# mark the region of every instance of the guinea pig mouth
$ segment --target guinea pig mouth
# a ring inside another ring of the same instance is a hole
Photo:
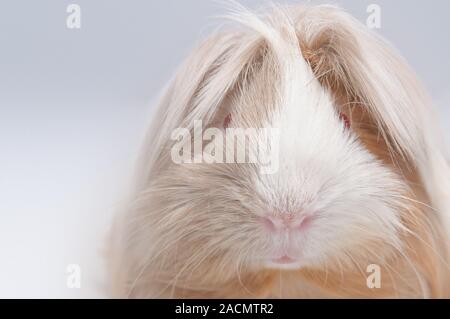
[[[299,269],[301,266],[301,262],[299,259],[295,259],[287,255],[283,255],[283,256],[272,259],[266,262],[266,267],[268,268],[277,269],[281,269],[292,270]]]

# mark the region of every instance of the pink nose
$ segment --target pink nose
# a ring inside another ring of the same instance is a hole
[[[273,232],[296,230],[300,231],[305,230],[311,221],[311,217],[306,215],[301,215],[301,216],[290,214],[278,214],[276,215],[268,215],[262,218],[262,222],[267,229]]]

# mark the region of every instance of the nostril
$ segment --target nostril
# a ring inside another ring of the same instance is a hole
[[[286,230],[290,228],[290,221],[285,219],[286,218],[278,216],[272,215],[268,215],[264,217],[262,217],[262,219],[263,223],[267,229],[273,232],[281,231],[282,230]]]
[[[276,216],[269,215],[260,218],[261,222],[264,228],[272,232],[295,230],[303,231],[307,229],[312,221],[312,217],[310,216],[295,217],[291,216]]]
[[[262,216],[261,221],[264,227],[270,231],[276,231],[278,227],[277,226],[274,219],[271,217],[263,217]]]
[[[300,231],[304,231],[309,228],[310,225],[313,219],[311,216],[307,216],[303,217],[297,226],[296,229]]]

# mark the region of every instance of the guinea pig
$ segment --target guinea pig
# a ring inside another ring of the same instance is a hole
[[[137,165],[135,185],[125,206],[115,221],[111,235],[109,265],[112,296],[122,298],[450,298],[449,264],[450,192],[450,171],[443,139],[431,101],[414,72],[389,43],[342,10],[332,6],[273,6],[262,12],[254,13],[236,4],[228,16],[234,23],[222,27],[205,40],[187,59],[168,86],[157,107]],[[255,129],[248,143],[226,144],[223,150],[215,149],[216,156],[244,144],[245,153],[258,148],[265,128],[276,129],[276,137],[270,147],[277,161],[270,171],[264,171],[260,160],[249,162],[201,160],[204,151],[221,133],[229,143],[228,129]],[[175,145],[181,146],[188,161],[181,163],[173,160]],[[371,286],[369,278],[374,268],[379,273],[379,283]],[[215,138],[204,136],[207,128],[215,128]],[[202,130],[195,130],[199,122]]]

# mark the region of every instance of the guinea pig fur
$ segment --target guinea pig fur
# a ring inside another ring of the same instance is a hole
[[[234,4],[227,17],[232,20],[206,39],[187,59],[171,82],[156,108],[136,172],[136,183],[126,204],[114,222],[108,256],[112,296],[123,298],[437,298],[450,297],[449,263],[450,199],[450,172],[447,154],[431,100],[406,62],[388,43],[341,9],[331,6],[273,6],[258,14]],[[200,120],[206,128],[279,128],[279,164],[276,173],[261,174],[257,163],[206,163],[178,164],[171,160],[172,134],[178,127],[193,131],[195,122]],[[380,286],[373,289],[367,285],[368,265],[378,265],[381,273]]]

